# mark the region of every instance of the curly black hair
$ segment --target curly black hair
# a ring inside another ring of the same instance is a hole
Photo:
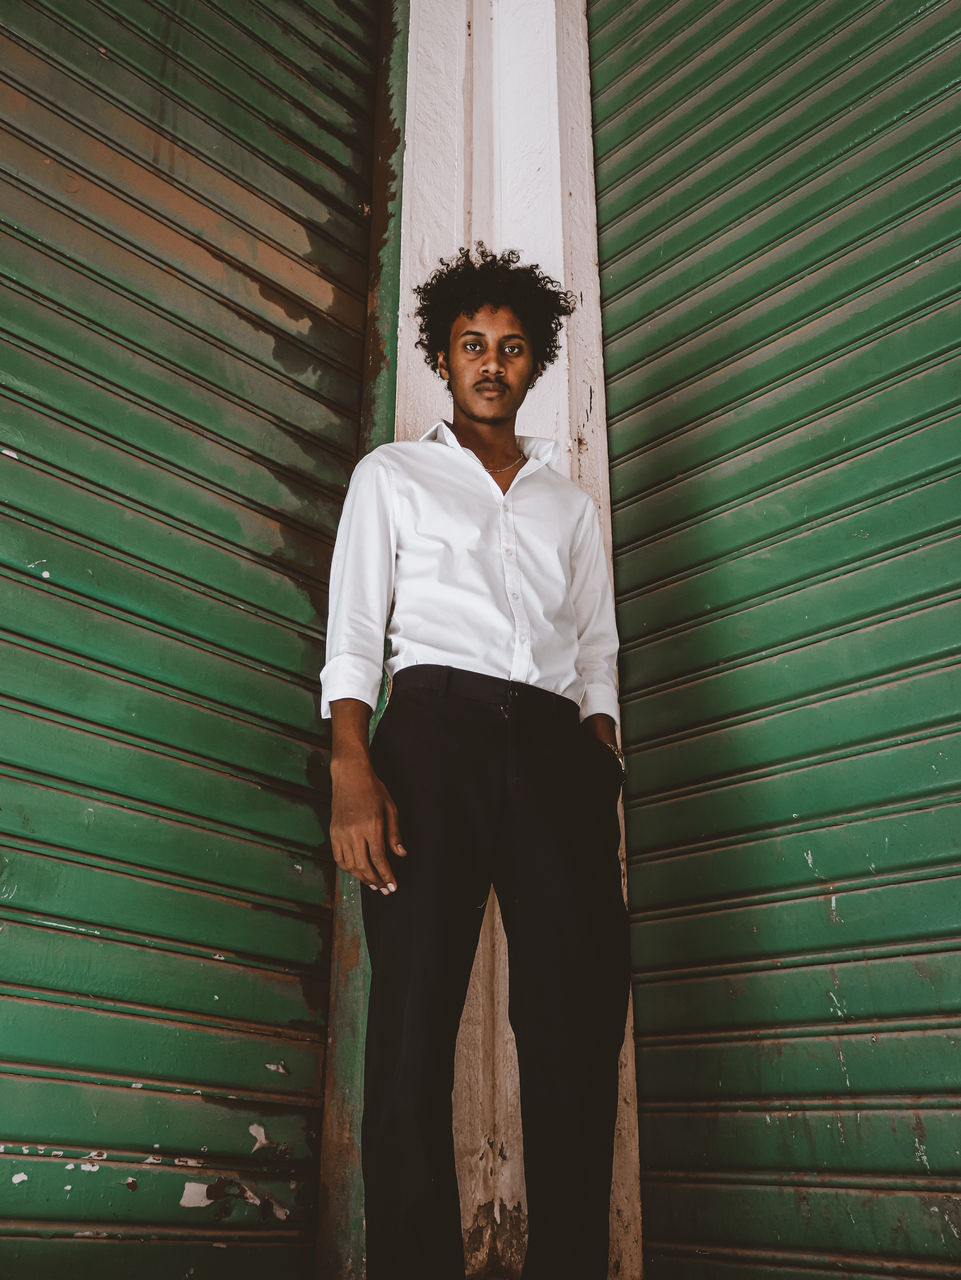
[[[519,265],[520,255],[517,250],[506,250],[498,256],[478,240],[473,249],[461,247],[458,256],[442,262],[425,282],[414,290],[420,301],[415,312],[421,328],[416,346],[424,351],[427,363],[438,373],[438,353],[447,354],[452,326],[459,315],[473,316],[483,306],[511,308],[520,320],[531,342],[535,365],[541,369],[552,363],[558,355],[558,337],[563,319],[573,312],[576,302],[573,294],[564,290],[558,282],[542,272],[537,264]]]

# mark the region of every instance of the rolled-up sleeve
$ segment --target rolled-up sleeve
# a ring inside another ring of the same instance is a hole
[[[359,462],[351,478],[338,529],[331,567],[325,665],[321,673],[322,692],[321,713],[329,719],[331,702],[345,697],[360,700],[375,708],[382,679],[385,633],[393,596],[396,537],[389,466],[376,450]]]
[[[590,502],[585,508],[571,556],[571,598],[575,614],[578,638],[577,672],[584,685],[580,706],[581,719],[601,713],[620,721],[616,679],[616,667],[619,644],[606,553],[596,508]]]

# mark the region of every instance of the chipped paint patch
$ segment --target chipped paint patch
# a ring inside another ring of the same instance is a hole
[[[181,1207],[190,1208],[207,1207],[211,1202],[207,1194],[209,1184],[187,1181],[179,1203]]]
[[[257,1123],[249,1125],[248,1132],[255,1138],[255,1144],[252,1149],[251,1154],[263,1148],[275,1146],[277,1144],[268,1139],[265,1130],[263,1126]]]
[[[12,1176],[11,1180],[14,1185],[18,1185],[24,1182],[28,1181],[28,1174],[21,1172]]]

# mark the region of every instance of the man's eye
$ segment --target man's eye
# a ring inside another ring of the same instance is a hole
[[[468,342],[464,344],[464,350],[474,350],[478,349],[480,344],[476,342]]]

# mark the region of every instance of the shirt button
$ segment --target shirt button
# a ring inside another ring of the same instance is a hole
[[[506,548],[504,553],[506,557],[513,557],[513,550],[510,548]]]
[[[511,592],[511,597],[513,600],[517,600],[521,597],[519,597],[519,593],[515,592]]]

